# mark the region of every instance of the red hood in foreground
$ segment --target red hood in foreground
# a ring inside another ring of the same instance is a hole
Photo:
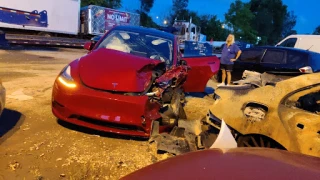
[[[114,50],[106,49],[102,48],[81,58],[79,65],[79,71],[80,77],[83,83],[88,86],[96,89],[116,91],[123,92],[141,92],[145,90],[145,87],[149,85],[151,79],[152,73],[152,68],[162,62],[158,60],[153,60],[146,58],[140,57]]]
[[[169,179],[247,179],[259,180],[264,179],[268,180],[271,179],[320,179],[320,158],[290,152],[281,150],[262,148],[234,148],[236,149],[231,149],[224,153],[221,149],[214,149],[199,151],[177,156],[146,167],[131,174],[123,178],[125,180],[137,179],[141,180],[145,179],[147,180],[152,179],[156,180]]]

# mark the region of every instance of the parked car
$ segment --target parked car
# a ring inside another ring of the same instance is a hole
[[[292,48],[266,46],[264,47],[256,47],[243,50],[241,55],[238,60],[234,64],[234,71],[240,72],[242,74],[244,70],[248,70],[255,71],[262,73],[264,72],[278,74],[294,75],[298,75],[307,73],[320,72],[320,53],[310,52],[312,51],[303,50]]]
[[[2,113],[5,106],[6,91],[3,85],[2,86],[2,82],[0,78],[0,117]]]
[[[133,180],[137,179],[142,180],[147,180],[151,179],[156,180],[169,179],[167,180],[186,179],[242,179],[251,180],[262,179],[266,180],[271,179],[320,179],[319,158],[307,156],[301,154],[278,150],[274,150],[265,148],[236,148],[227,150],[215,149],[206,150],[188,153],[167,159],[145,167],[130,174],[122,178],[122,180]]]
[[[312,51],[320,53],[320,35],[290,35],[279,42],[276,46],[281,47],[289,47],[301,49]]]
[[[252,89],[246,89],[242,90],[229,88],[218,88],[215,92],[216,101],[209,109],[209,119],[218,126],[221,126],[221,119],[225,122],[233,133],[239,147],[267,147],[287,150],[313,156],[320,157],[320,73],[312,73],[291,78],[258,88]]]
[[[241,50],[244,50],[245,49],[254,47],[256,45],[243,41],[236,41],[235,43],[238,45]]]
[[[144,137],[149,137],[154,120],[161,123],[161,131],[171,127],[176,123],[178,119],[185,116],[182,105],[184,98],[184,92],[203,92],[209,79],[219,70],[219,59],[215,57],[193,57],[181,59],[178,47],[178,39],[172,34],[153,29],[130,26],[117,26],[109,31],[92,47],[92,42],[86,43],[84,47],[89,50],[88,54],[78,59],[73,61],[64,68],[58,76],[54,84],[52,96],[52,110],[54,115],[58,118],[64,121],[98,130],[120,134]]]

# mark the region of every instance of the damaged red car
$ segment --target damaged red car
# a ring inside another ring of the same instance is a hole
[[[54,83],[52,95],[52,112],[59,119],[74,124],[102,131],[132,136],[149,137],[154,122],[160,123],[160,132],[174,126],[179,118],[185,118],[183,107],[184,99],[184,92],[203,92],[209,79],[218,72],[220,64],[218,58],[214,56],[206,57],[193,57],[181,59],[178,46],[178,39],[172,34],[153,29],[129,26],[117,26],[108,32],[96,43],[89,42],[85,44],[85,49],[89,50],[88,54],[71,62],[60,73]]]

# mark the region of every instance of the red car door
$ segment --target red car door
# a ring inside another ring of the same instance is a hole
[[[188,66],[192,69],[188,71],[187,81],[185,83],[183,87],[185,92],[204,92],[207,83],[210,78],[217,73],[218,73],[220,66],[220,60],[215,56],[200,56],[196,57],[183,57],[182,59],[186,61]]]

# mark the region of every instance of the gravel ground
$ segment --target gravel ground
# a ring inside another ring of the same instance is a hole
[[[86,51],[78,49],[58,49],[16,48],[12,50],[0,50],[0,76],[7,91],[7,100],[6,109],[0,119],[0,131],[6,128],[1,126],[16,126],[0,138],[0,179],[118,179],[136,170],[169,157],[167,154],[157,155],[154,147],[149,145],[146,140],[140,139],[131,139],[128,137],[121,137],[89,130],[61,122],[58,122],[51,112],[51,93],[53,82],[57,75],[63,67],[73,60],[85,54]],[[209,105],[213,101],[208,97],[187,97],[188,103],[186,107],[186,112],[189,120],[194,120],[201,119],[206,113]],[[217,83],[211,82],[209,85],[213,86]]]

